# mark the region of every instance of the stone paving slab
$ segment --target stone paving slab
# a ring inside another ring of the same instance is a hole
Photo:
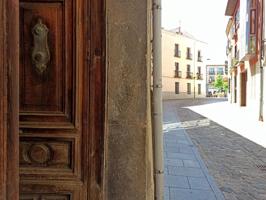
[[[203,169],[197,168],[180,167],[171,166],[166,167],[168,168],[168,172],[170,175],[179,176],[196,177],[205,177],[205,175],[203,171],[201,170]]]
[[[201,190],[197,190],[189,189],[188,190],[184,189],[174,188],[170,188],[170,199],[175,200],[215,200],[217,199],[212,191]]]
[[[182,159],[173,159],[165,158],[164,160],[165,166],[172,166],[183,167],[184,165],[184,163]]]
[[[167,124],[164,133],[164,146],[165,182],[165,200],[224,200],[222,195],[216,185],[212,180],[208,173],[207,169],[199,155],[196,148],[192,142],[189,138],[184,128],[176,127],[181,125],[178,122],[178,118],[173,107],[169,106],[163,111],[165,112],[164,119],[165,124]]]
[[[211,189],[209,184],[206,178],[205,177],[201,178],[195,177],[188,177],[189,184],[192,190],[193,189],[205,190],[209,190]]]
[[[183,176],[177,176],[165,175],[165,187],[173,187],[180,188],[189,189],[190,187],[187,177]]]
[[[185,167],[198,168],[200,168],[200,166],[198,162],[194,160],[183,160],[183,163]]]

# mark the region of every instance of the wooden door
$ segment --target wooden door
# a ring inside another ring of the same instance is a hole
[[[246,99],[247,93],[246,95],[247,91],[246,92],[247,88],[247,72],[245,71],[246,72],[242,72],[241,75],[241,98],[240,105],[242,106],[246,106]]]
[[[20,200],[74,200],[99,199],[102,185],[102,157],[104,117],[104,39],[103,1],[89,0],[20,0],[20,59],[19,86],[20,94],[19,107],[20,167]]]
[[[234,103],[237,103],[237,77],[235,74],[234,79]]]

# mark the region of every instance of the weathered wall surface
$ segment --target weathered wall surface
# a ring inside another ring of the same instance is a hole
[[[129,1],[121,0],[106,0],[107,24],[107,118],[106,151],[106,161],[105,168],[106,172],[105,185],[105,198],[109,200],[138,200],[153,199],[152,152],[152,143],[150,119],[150,55],[150,27],[150,0],[133,0]]]

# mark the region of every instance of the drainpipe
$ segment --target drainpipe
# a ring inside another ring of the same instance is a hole
[[[196,48],[195,50],[196,47],[195,42],[194,40],[193,45],[194,50],[193,55],[194,53],[193,58],[193,69],[194,67],[193,71],[194,69],[193,75],[193,80],[194,78],[193,82],[194,82],[193,86],[194,84],[193,88],[194,92],[193,90],[194,94],[193,93],[194,100],[196,96],[195,86],[196,82],[195,84],[196,81],[195,81],[197,73],[196,72],[196,65],[195,67],[196,63],[195,65],[196,60],[195,62],[196,56]]]
[[[259,116],[259,121],[263,121],[263,113],[264,95],[264,72],[263,61],[265,58],[264,53],[264,42],[265,42],[264,38],[265,34],[264,35],[265,27],[265,22],[264,15],[265,17],[264,10],[264,0],[262,0],[262,8],[261,10],[262,14],[261,21],[262,19],[261,26],[261,43],[260,60],[260,99]]]
[[[155,200],[164,200],[164,173],[163,150],[163,142],[162,119],[162,60],[161,56],[162,52],[161,47],[162,49],[161,42],[161,0],[153,0],[153,94],[152,98],[153,112],[153,122],[154,144],[154,158],[155,164],[154,162],[155,184]]]

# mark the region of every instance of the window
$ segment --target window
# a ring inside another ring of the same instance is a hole
[[[202,67],[198,66],[198,74],[201,74],[201,68]]]
[[[250,9],[250,34],[256,34],[256,9]]]
[[[189,65],[187,65],[187,72],[190,72],[191,70],[191,66]]]
[[[215,71],[214,68],[209,68],[209,75],[215,75]]]
[[[189,65],[187,65],[187,75],[186,73],[187,76],[185,77],[191,79],[193,75],[191,72],[191,66]]]
[[[175,94],[179,94],[179,82],[175,82]]]
[[[236,32],[239,27],[240,17],[240,10],[238,9],[235,16],[235,30]]]
[[[225,66],[224,71],[225,69],[225,74],[228,75],[228,61],[225,61]]]
[[[201,51],[199,49],[198,54],[198,62],[202,62],[202,60]]]
[[[191,83],[187,83],[187,94],[191,94]]]
[[[224,75],[224,69],[220,67],[218,68],[217,69],[217,74],[220,75]]]
[[[251,0],[250,8],[251,6],[251,8],[255,8],[256,6],[256,0]]]
[[[198,93],[200,96],[201,92],[201,84],[198,84]]]
[[[198,66],[197,71],[197,79],[202,79],[201,68],[202,67]]]
[[[191,49],[188,47],[187,50],[187,59],[192,59]]]
[[[179,63],[177,62],[175,62],[175,69],[178,73],[179,69]]]
[[[179,49],[179,44],[175,44],[175,49],[174,56],[177,57],[181,57],[181,51]]]
[[[175,76],[174,74],[175,78],[181,78],[181,72],[179,70],[179,63],[177,62],[175,62],[175,72],[174,70]]]

